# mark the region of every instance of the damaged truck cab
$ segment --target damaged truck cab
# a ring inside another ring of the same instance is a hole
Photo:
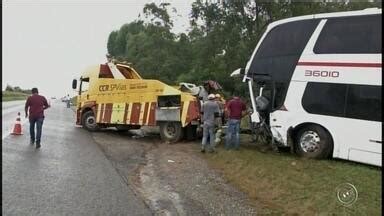
[[[142,126],[159,126],[161,138],[166,141],[175,142],[184,137],[184,133],[188,139],[196,137],[196,130],[200,120],[200,115],[199,102],[197,98],[188,92],[183,92],[176,88],[166,84],[158,80],[147,79],[143,79],[135,69],[127,64],[109,62],[107,63],[89,67],[82,75],[79,80],[79,87],[75,78],[72,83],[72,88],[77,89],[78,93],[76,111],[76,124],[81,125],[86,129],[90,131],[95,131],[101,128],[114,127],[118,130],[138,129]]]

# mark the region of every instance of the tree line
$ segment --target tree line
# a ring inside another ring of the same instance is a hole
[[[26,94],[31,94],[31,89],[22,89],[18,86],[13,87],[10,85],[8,83],[5,89],[5,91],[14,92],[18,92]]]
[[[306,2],[291,0],[262,1],[258,0],[234,0],[206,1],[196,0],[192,5],[189,18],[190,26],[188,32],[178,34],[172,33],[173,21],[169,14],[170,10],[175,11],[171,4],[167,3],[154,4],[154,3],[146,4],[143,9],[144,19],[140,17],[133,22],[122,25],[120,29],[111,32],[108,38],[107,47],[109,54],[118,60],[131,62],[143,77],[149,79],[157,79],[169,84],[176,85],[180,82],[188,82],[200,85],[205,80],[215,80],[223,86],[224,95],[227,96],[235,94],[245,96],[247,91],[245,86],[241,81],[230,77],[231,72],[240,67],[244,68],[261,36],[269,23],[285,18],[310,14],[343,11],[358,10],[373,7],[381,7],[381,1],[356,1],[352,0],[336,1],[320,1]]]

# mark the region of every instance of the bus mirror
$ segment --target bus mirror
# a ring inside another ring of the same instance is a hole
[[[239,68],[237,69],[231,73],[230,77],[239,77],[243,75],[244,75],[244,68]]]
[[[72,89],[76,89],[77,87],[77,80],[75,79],[73,79],[72,84]]]

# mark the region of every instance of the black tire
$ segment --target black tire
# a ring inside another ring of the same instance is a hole
[[[331,137],[329,133],[325,129],[318,125],[309,125],[299,130],[295,138],[295,145],[296,153],[300,156],[310,158],[318,159],[322,159],[330,157],[332,152],[333,146],[333,142]]]
[[[162,122],[159,124],[160,128],[160,135],[162,140],[170,142],[176,142],[183,138],[183,129],[180,122],[173,122],[169,121],[171,122]]]
[[[92,132],[97,131],[100,129],[96,122],[96,119],[94,115],[93,111],[89,110],[90,111],[86,111],[82,116],[82,124],[85,129]]]
[[[189,125],[184,128],[185,139],[189,141],[196,140],[197,138],[197,125]]]

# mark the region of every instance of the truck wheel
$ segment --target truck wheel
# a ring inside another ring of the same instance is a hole
[[[317,125],[309,125],[299,130],[297,134],[295,143],[296,147],[296,153],[301,156],[304,157],[318,159],[326,158],[330,156],[332,152],[333,147],[333,143],[332,139],[330,135],[326,130],[321,127]]]
[[[185,132],[184,131],[185,137],[185,139],[189,141],[197,139],[197,125],[189,125],[184,128]]]
[[[82,123],[83,127],[89,131],[93,131],[92,132],[99,130],[99,127],[96,122],[96,119],[93,112],[90,110],[88,111],[86,111],[82,116]]]
[[[176,142],[180,140],[183,136],[183,129],[180,122],[161,122],[160,125],[160,135],[162,140],[172,142]]]

